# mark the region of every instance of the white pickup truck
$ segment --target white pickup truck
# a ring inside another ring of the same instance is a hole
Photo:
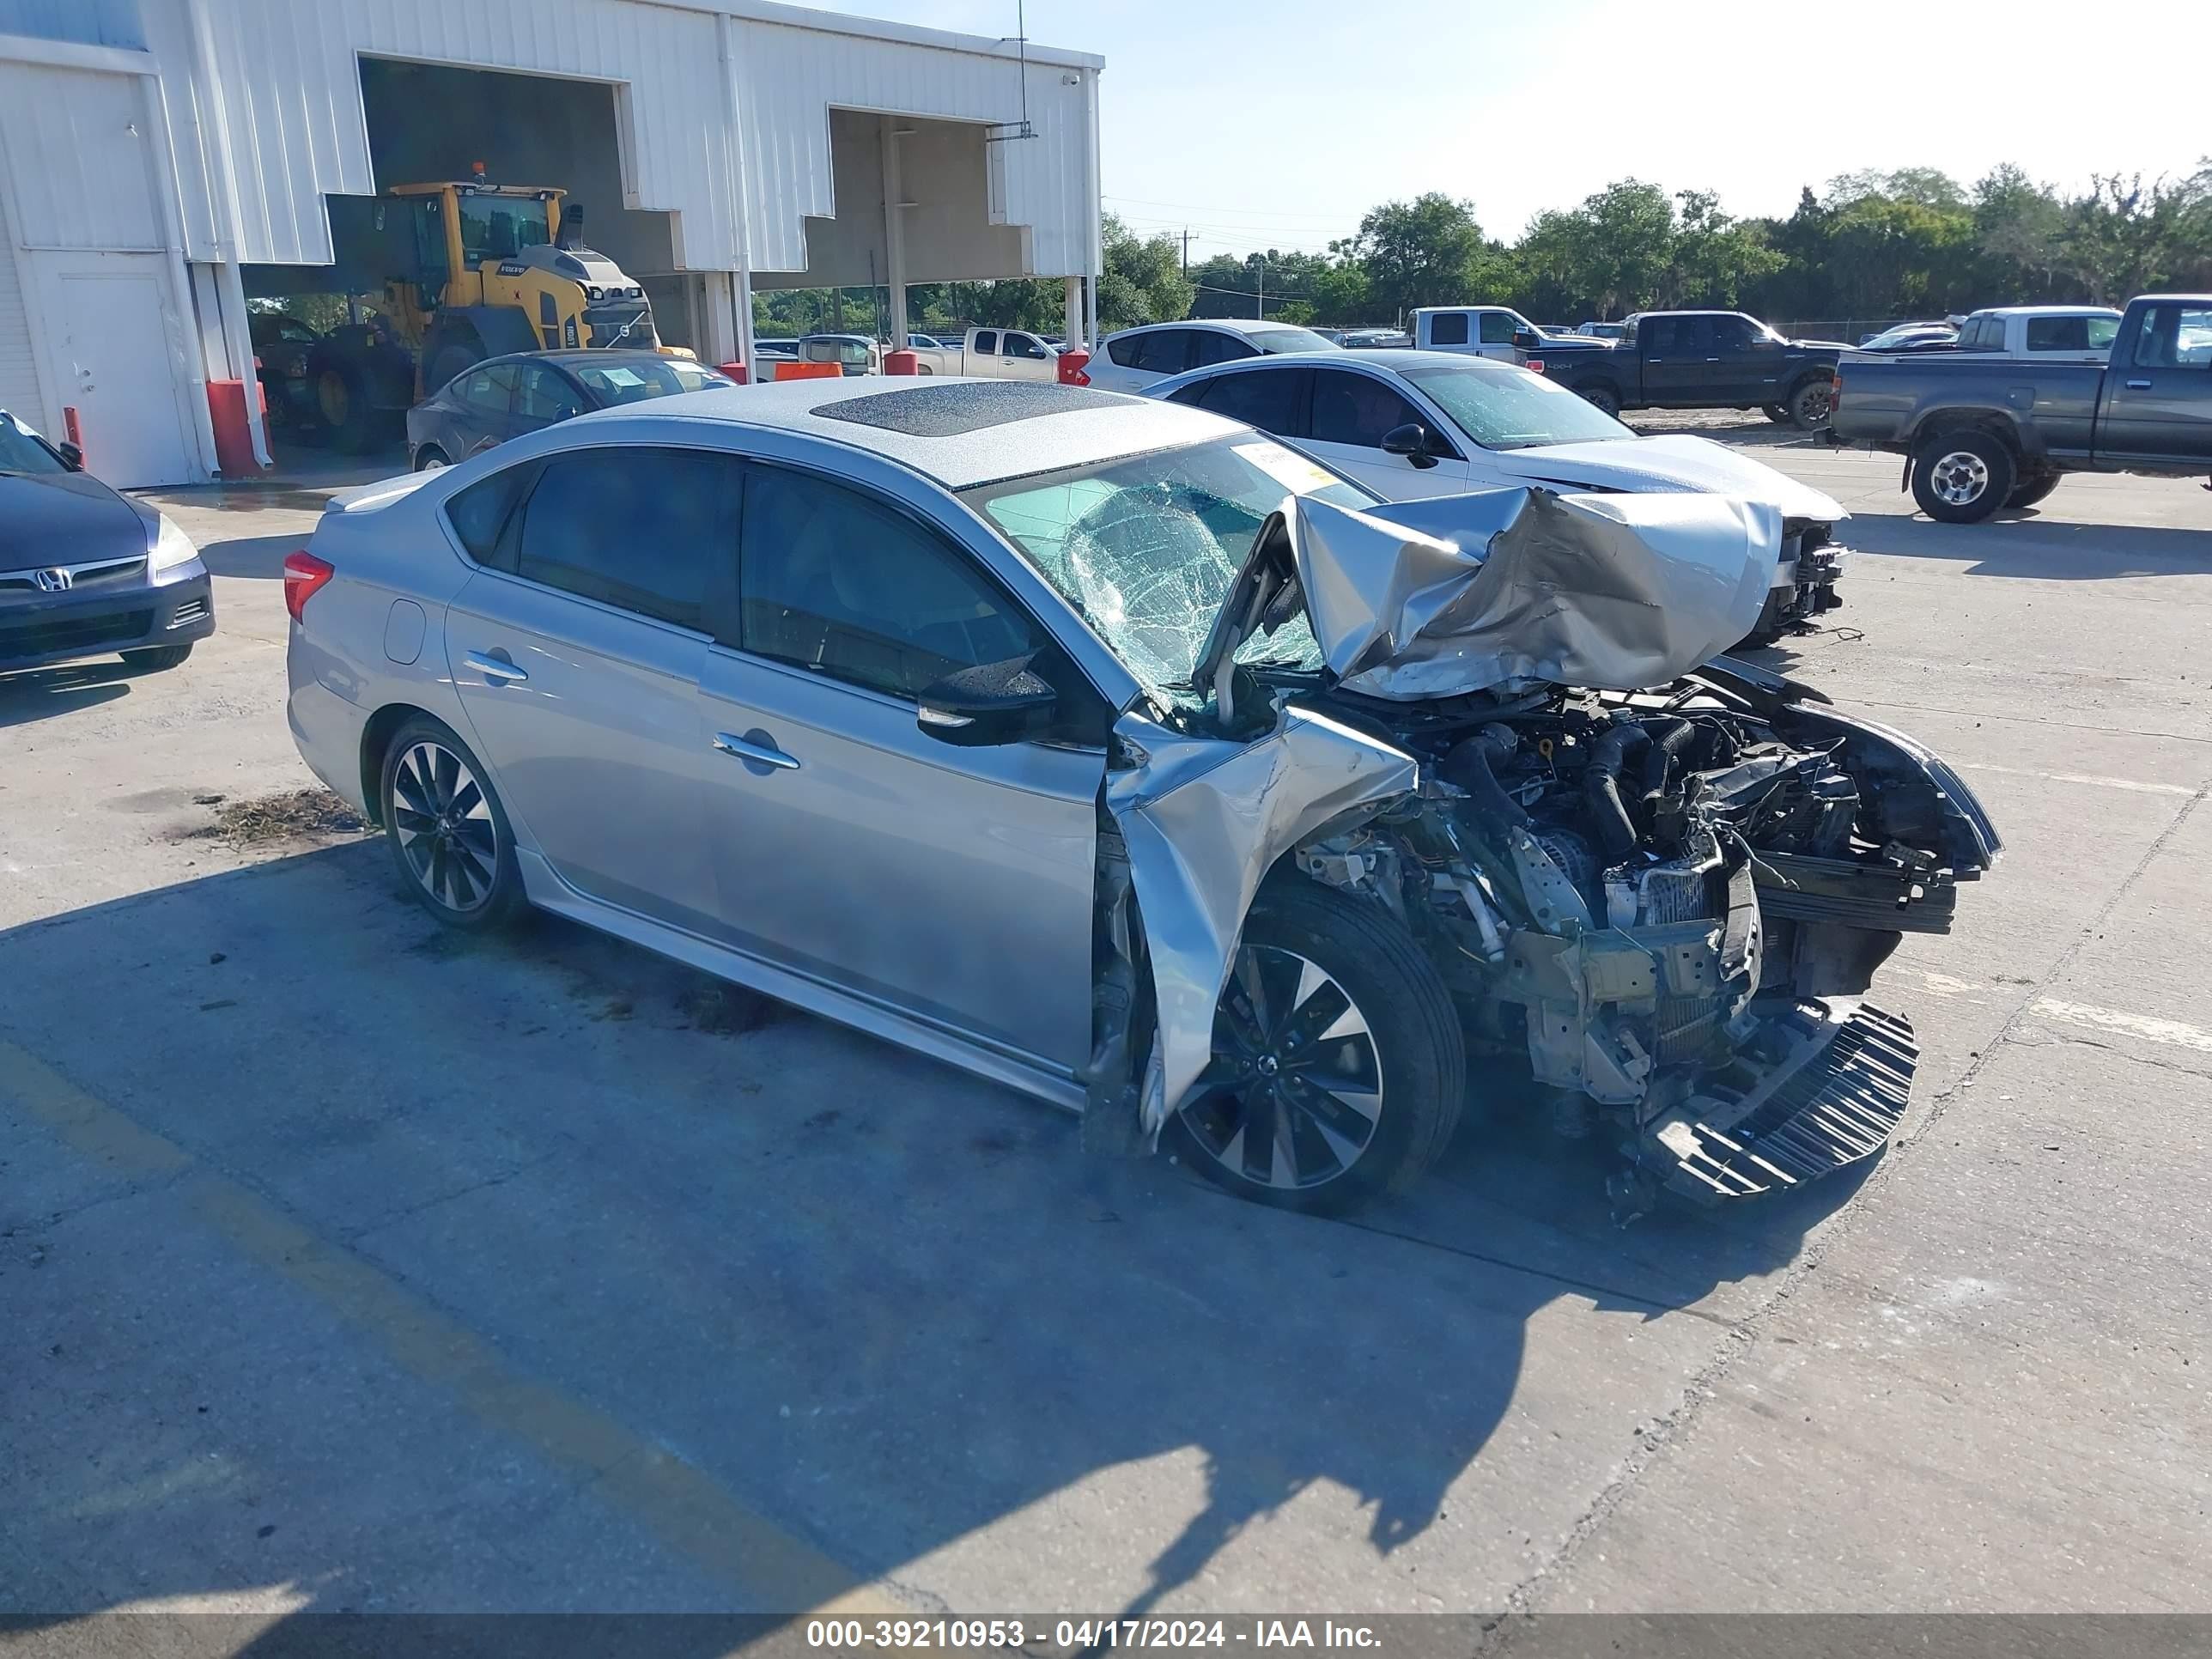
[[[1035,333],[1018,329],[973,328],[958,344],[925,346],[911,333],[909,349],[915,352],[920,374],[1049,381],[1057,380],[1060,349]]]
[[[1971,313],[1961,325],[1953,350],[2032,362],[2106,362],[2124,314],[2114,307],[2091,306],[2023,306],[1985,308]]]
[[[1540,354],[1546,337],[1534,324],[1510,307],[1480,306],[1419,307],[1413,312],[1409,329],[1414,349],[1464,353],[1525,366],[1531,353]]]

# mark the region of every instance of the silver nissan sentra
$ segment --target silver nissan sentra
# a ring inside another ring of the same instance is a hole
[[[1994,865],[2001,843],[1970,788],[1912,739],[1847,716],[1790,681],[1721,656],[1764,603],[1784,532],[1771,505],[1708,495],[1564,495],[1530,487],[1393,506],[1251,429],[1202,411],[1069,386],[939,380],[733,386],[585,416],[459,465],[341,496],[286,568],[291,730],[313,770],[383,828],[404,888],[447,924],[483,930],[540,907],[1084,1113],[1087,1145],[1136,1152],[1166,1140],[1212,1180],[1263,1202],[1337,1212],[1413,1177],[1518,1074],[1572,1132],[1605,1126],[1615,1207],[1633,1213],[1662,1193],[1729,1200],[1794,1186],[1880,1151],[1904,1111],[1917,1055],[1909,1024],[1865,997],[1903,932],[1948,932],[1960,886]]]

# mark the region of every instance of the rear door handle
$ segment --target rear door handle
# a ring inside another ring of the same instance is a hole
[[[716,750],[748,763],[749,767],[758,766],[784,769],[799,769],[801,763],[776,747],[766,732],[756,730],[742,737],[719,732],[712,741]]]
[[[471,653],[465,657],[464,665],[482,675],[488,683],[497,684],[527,683],[528,673],[509,662],[482,653]]]
[[[2151,389],[2152,382],[2148,380],[2126,380],[2125,385],[2128,389],[2144,390]]]

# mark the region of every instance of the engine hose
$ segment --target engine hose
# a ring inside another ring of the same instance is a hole
[[[1617,864],[1635,848],[1639,835],[1620,792],[1619,777],[1630,750],[1649,741],[1649,734],[1640,724],[1630,721],[1616,724],[1594,744],[1584,781],[1585,793],[1600,844],[1608,865]]]
[[[1439,764],[1439,775],[1448,782],[1466,791],[1481,811],[1517,829],[1528,822],[1527,811],[1497,782],[1494,764],[1510,757],[1518,742],[1508,728],[1492,726],[1454,744]]]
[[[1656,722],[1645,728],[1652,738],[1643,761],[1643,793],[1647,801],[1663,796],[1671,763],[1679,757],[1697,733],[1697,727],[1689,720],[1677,720],[1663,723]]]

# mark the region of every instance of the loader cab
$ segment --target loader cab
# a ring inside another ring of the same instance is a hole
[[[419,287],[437,295],[438,301],[450,306],[484,303],[484,268],[515,261],[529,248],[553,246],[559,238],[562,191],[552,189],[487,184],[480,178],[475,180],[403,185],[392,187],[392,194],[409,201],[413,217]]]

